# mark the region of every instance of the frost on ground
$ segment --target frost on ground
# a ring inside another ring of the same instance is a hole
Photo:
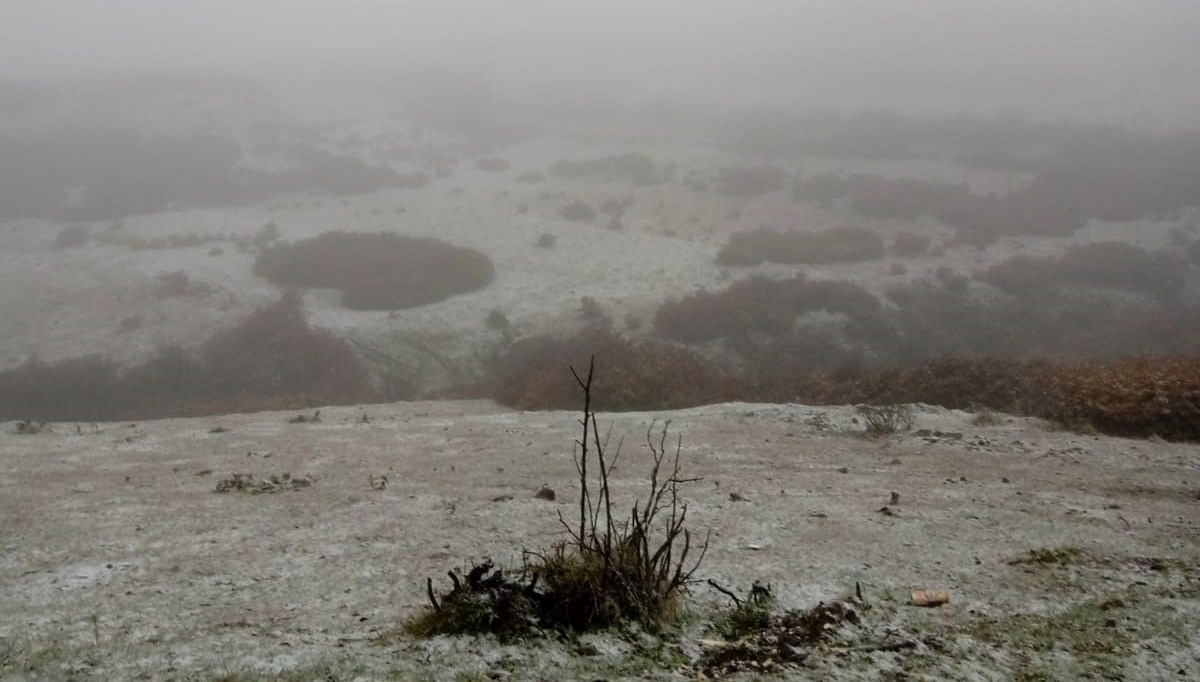
[[[123,424],[52,424],[38,433],[19,433],[15,423],[0,425],[0,672],[4,679],[696,679],[717,635],[710,626],[729,600],[702,583],[692,589],[692,612],[678,631],[659,637],[624,632],[505,645],[483,638],[415,640],[396,635],[396,625],[425,606],[425,581],[481,557],[516,565],[523,548],[541,548],[562,537],[557,511],[569,518],[577,501],[570,445],[577,434],[575,413],[513,413],[488,402],[427,402],[322,409],[320,422],[290,423],[290,412]],[[728,404],[673,412],[601,415],[626,442],[612,485],[626,506],[645,488],[641,440],[652,420],[672,419],[672,432],[682,434],[685,472],[703,479],[683,490],[693,531],[713,533],[699,576],[744,593],[755,580],[771,584],[781,607],[806,609],[861,590],[869,608],[776,674],[789,679],[1194,679],[1200,676],[1200,457],[1197,446],[1077,435],[1016,418],[980,427],[965,413],[917,406],[914,431],[870,439],[852,407]],[[218,483],[238,474],[258,480],[305,480],[311,484],[264,494],[216,493]],[[937,609],[910,605],[915,589],[946,589],[951,602]],[[557,491],[553,501],[534,497],[544,485]]]

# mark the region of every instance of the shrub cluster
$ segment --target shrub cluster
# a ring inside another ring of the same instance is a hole
[[[1172,300],[1178,297],[1186,287],[1188,266],[1182,259],[1168,253],[1152,253],[1124,242],[1102,242],[1072,247],[1058,257],[1037,258],[1028,256],[1017,256],[991,267],[979,276],[985,281],[1010,294],[1039,295],[1052,288],[1064,285],[1079,285],[1105,287],[1152,295],[1163,300]]]
[[[842,314],[865,325],[880,315],[882,307],[878,300],[861,286],[847,282],[810,280],[801,274],[786,280],[775,280],[759,276],[735,282],[722,292],[699,291],[676,301],[664,303],[656,312],[654,326],[656,334],[663,338],[686,343],[699,343],[724,338],[738,338],[750,333],[782,335],[792,330],[799,315],[815,311],[823,311]]]
[[[372,310],[400,309],[435,303],[456,294],[472,291],[486,286],[494,277],[494,267],[486,255],[472,249],[450,245],[433,238],[403,236],[384,233],[373,234],[334,232],[291,244],[273,247],[260,254],[255,265],[255,273],[279,285],[333,288],[343,291],[343,305],[351,309]]]
[[[631,340],[600,329],[590,328],[568,337],[538,336],[516,342],[491,361],[492,394],[500,403],[521,409],[576,409],[580,406],[578,388],[570,375],[563,372],[565,366],[583,366],[592,354],[602,359],[606,372],[596,380],[596,410],[620,411],[681,408],[732,399],[743,391],[741,382],[714,369],[695,352],[667,344]]]
[[[367,402],[377,397],[366,368],[348,343],[308,324],[300,310],[298,297],[289,294],[278,302],[258,310],[227,331],[215,335],[191,353],[177,346],[164,347],[147,362],[123,369],[110,361],[95,355],[48,363],[32,359],[20,367],[0,372],[0,419],[31,419],[51,421],[105,421],[223,413]]]
[[[1131,437],[1159,437],[1171,440],[1200,440],[1200,355],[1170,357],[1134,357],[1106,363],[1095,362],[1062,367],[1051,373],[1045,392],[1047,397],[1039,415],[1073,427],[1091,427],[1103,433]]]
[[[734,233],[718,253],[716,260],[718,264],[736,266],[752,266],[767,262],[790,264],[814,264],[855,262],[882,258],[885,253],[884,240],[878,233],[867,228],[851,226],[832,227],[819,232],[779,231],[764,226],[747,232]]]
[[[716,178],[714,189],[717,193],[738,197],[751,197],[783,189],[790,175],[782,169],[772,166],[757,166],[755,167],[725,167],[720,169]]]
[[[891,178],[875,175],[857,174],[843,177],[831,174],[823,174],[805,178],[794,188],[794,197],[826,206],[837,200],[848,196],[851,208],[864,215],[882,219],[913,220],[926,215],[936,215],[939,207],[970,191],[966,186],[944,183],[936,183],[908,178]]]
[[[449,571],[453,588],[439,600],[429,578],[426,584],[429,607],[406,622],[405,629],[416,636],[491,633],[505,640],[552,630],[580,632],[637,624],[645,630],[656,631],[677,621],[680,597],[686,591],[708,548],[708,540],[693,545],[690,529],[686,527],[688,507],[679,494],[681,484],[690,481],[681,474],[681,440],[677,440],[673,458],[668,456],[667,425],[656,434],[652,423],[645,437],[650,456],[647,496],[635,501],[627,517],[620,517],[611,494],[610,475],[620,452],[606,452],[608,439],[600,437],[594,410],[594,358],[584,378],[571,367],[571,373],[582,390],[582,435],[576,442],[574,457],[579,480],[577,524],[572,525],[558,515],[568,537],[545,550],[525,553],[524,567],[513,575],[495,567],[489,559],[474,565],[468,572]]]

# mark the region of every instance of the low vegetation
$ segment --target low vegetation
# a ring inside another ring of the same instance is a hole
[[[332,288],[342,291],[342,304],[351,309],[368,310],[400,309],[431,304],[454,295],[476,290],[488,285],[495,276],[494,267],[486,255],[472,249],[454,246],[433,238],[404,236],[384,233],[375,234],[335,232],[294,243],[272,247],[261,254],[255,263],[255,273],[281,286]]]
[[[1041,258],[1017,256],[993,266],[981,274],[980,279],[1010,294],[1041,296],[1048,290],[1065,286],[1088,286],[1109,288],[1150,295],[1166,301],[1176,300],[1186,288],[1188,266],[1183,259],[1169,253],[1155,253],[1121,242],[1101,242],[1068,248],[1061,256]]]
[[[867,435],[875,437],[883,436],[912,429],[915,421],[915,416],[912,409],[909,405],[886,404],[882,405],[858,405],[855,411],[864,422]]]
[[[491,387],[486,391],[502,403],[521,409],[579,409],[580,397],[572,378],[563,376],[562,367],[582,364],[592,355],[604,357],[607,371],[595,380],[596,410],[619,411],[679,408],[733,399],[744,393],[740,381],[718,371],[693,351],[665,344],[628,339],[605,329],[588,328],[572,336],[537,336],[515,342],[490,362]]]
[[[551,630],[581,632],[635,624],[654,633],[678,619],[680,602],[704,556],[709,542],[694,543],[687,522],[687,505],[680,498],[680,486],[696,479],[683,478],[680,461],[681,441],[677,439],[671,456],[666,424],[656,434],[652,423],[645,438],[650,460],[646,497],[635,502],[627,517],[619,516],[612,497],[609,477],[621,450],[608,451],[607,438],[601,436],[593,408],[594,357],[585,377],[571,370],[582,396],[581,437],[576,442],[575,459],[578,476],[578,517],[571,523],[559,516],[567,537],[542,551],[526,551],[523,566],[512,574],[497,568],[487,559],[465,572],[450,570],[452,588],[439,598],[430,578],[427,582],[428,607],[404,624],[406,632],[418,636],[489,633],[508,640]]]
[[[663,173],[651,158],[636,152],[589,159],[556,161],[548,170],[548,175],[566,178],[590,178],[625,179],[635,185],[642,186],[656,184],[663,180]]]
[[[63,421],[105,421],[238,412],[368,402],[378,397],[365,364],[345,341],[309,325],[300,309],[298,296],[289,293],[278,302],[258,310],[228,330],[217,334],[192,350],[170,345],[142,364],[122,368],[112,361],[94,355],[48,363],[33,359],[16,368],[0,372],[0,419]]]
[[[715,259],[718,264],[736,266],[752,266],[767,262],[793,264],[845,263],[879,259],[885,257],[884,239],[872,229],[850,226],[841,226],[817,232],[778,231],[768,227],[761,227],[751,231],[732,234]]]
[[[215,493],[227,493],[234,492],[250,494],[267,494],[302,490],[312,486],[316,480],[308,476],[294,477],[288,472],[276,475],[270,475],[265,478],[256,480],[252,474],[235,473],[219,481],[214,488]]]

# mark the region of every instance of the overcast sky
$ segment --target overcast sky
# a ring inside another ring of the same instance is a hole
[[[531,83],[626,83],[641,90],[763,85],[797,92],[875,92],[918,95],[957,92],[1085,93],[1100,100],[1159,86],[1200,83],[1200,0],[439,0],[0,0],[0,74],[33,76],[179,68],[260,76],[312,74],[323,77],[384,71],[394,67],[478,69],[499,79],[525,73]]]

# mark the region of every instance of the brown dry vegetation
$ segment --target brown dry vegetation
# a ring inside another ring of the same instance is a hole
[[[123,369],[110,360],[94,355],[47,363],[33,359],[16,368],[0,372],[0,419],[25,419],[55,421],[105,421],[238,412],[368,402],[377,397],[366,368],[347,342],[308,324],[293,293],[253,313],[232,328],[209,339],[192,352],[176,346],[163,347],[151,360]]]
[[[605,372],[596,378],[595,409],[609,411],[680,408],[730,400],[745,393],[741,382],[720,373],[695,352],[672,345],[627,339],[606,330],[590,328],[568,337],[539,336],[517,342],[492,362],[493,395],[502,403],[523,409],[580,409],[581,398],[573,376],[563,370],[570,366],[583,366],[593,354],[604,364]]]
[[[435,303],[453,295],[482,288],[491,282],[495,274],[493,265],[486,255],[472,249],[454,246],[433,238],[404,236],[384,233],[373,234],[334,232],[291,244],[273,247],[262,253],[256,262],[255,273],[281,286],[296,286],[334,288],[343,291],[343,305],[351,309],[370,310],[400,309]]]

